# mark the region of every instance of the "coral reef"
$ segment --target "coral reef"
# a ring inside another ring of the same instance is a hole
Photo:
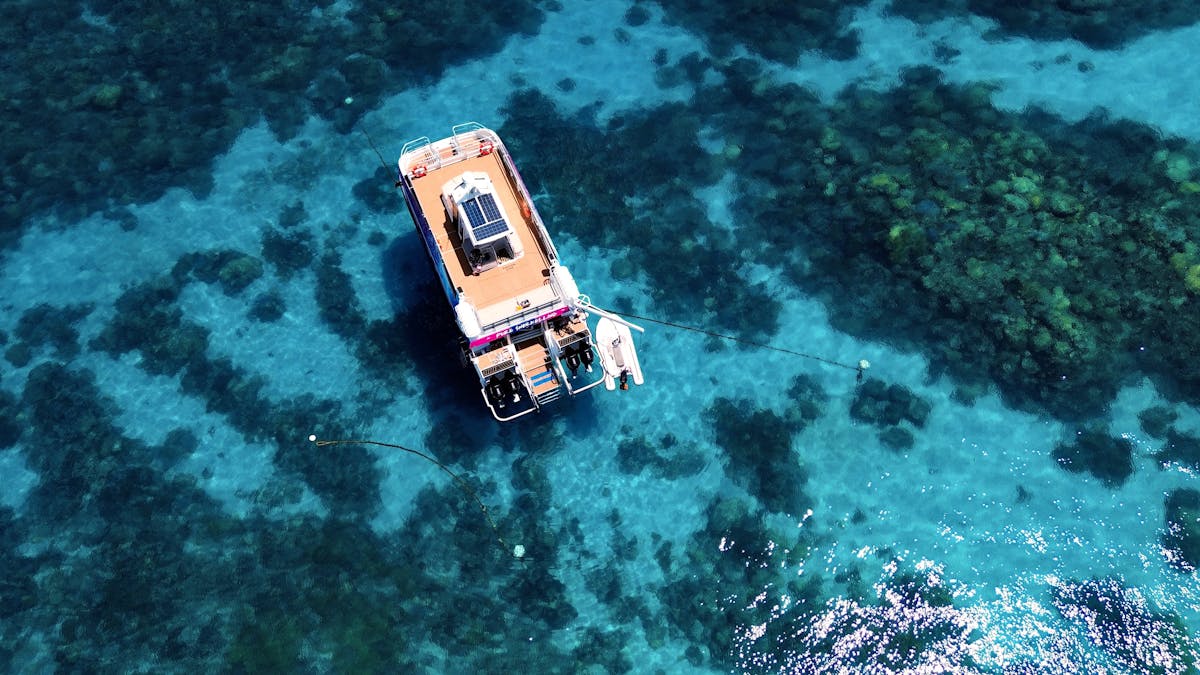
[[[33,608],[37,602],[37,585],[33,577],[39,567],[38,561],[19,554],[18,550],[26,535],[9,507],[0,507],[0,565],[5,571],[5,582],[0,587],[0,620],[8,621],[14,615]],[[5,654],[0,650],[0,664]]]
[[[1180,432],[1173,428],[1169,428],[1164,433],[1165,443],[1155,456],[1160,463],[1178,463],[1193,469],[1200,469],[1200,438]]]
[[[861,0],[838,2],[834,0],[816,0],[800,3],[783,0],[764,0],[754,3],[720,2],[716,0],[655,0],[664,9],[668,21],[677,23],[702,36],[717,56],[728,56],[736,45],[769,59],[789,64],[795,63],[803,51],[819,50],[832,59],[851,59],[857,55],[859,44],[858,35],[847,27],[849,15],[856,7],[867,4]]]
[[[372,176],[365,178],[354,185],[352,191],[354,196],[372,211],[381,214],[395,214],[405,210],[404,201],[394,184],[395,178],[395,168],[378,167]]]
[[[350,341],[362,340],[367,328],[367,320],[357,300],[350,276],[341,267],[341,256],[335,249],[329,249],[319,259],[316,270],[316,299],[319,310],[319,315],[332,332]]]
[[[355,475],[327,490],[316,478],[354,470],[353,454],[317,452],[305,441],[305,460],[278,439],[280,468],[300,472],[331,505],[332,517],[284,516],[285,522],[266,521],[260,512],[233,518],[184,477],[166,478],[163,473],[198,446],[188,430],[174,429],[159,448],[129,438],[113,423],[114,405],[101,396],[90,373],[47,362],[31,369],[20,399],[0,398],[0,407],[29,421],[29,435],[22,447],[27,463],[41,477],[19,519],[0,507],[0,558],[7,578],[0,591],[0,633],[12,644],[11,620],[55,634],[55,665],[70,672],[153,663],[160,669],[206,671],[325,667],[346,672],[414,671],[421,656],[413,636],[426,636],[476,670],[512,658],[542,664],[547,672],[566,672],[580,659],[616,672],[630,669],[617,650],[562,652],[549,642],[517,648],[531,636],[564,627],[576,614],[555,575],[558,542],[572,537],[569,524],[554,532],[542,523],[551,498],[548,483],[535,498],[523,497],[514,516],[495,511],[496,521],[529,551],[518,565],[458,485],[423,489],[405,526],[385,539],[367,525],[371,508],[344,509],[353,482],[376,487],[379,476]],[[229,414],[248,436],[311,426],[302,402],[269,407],[267,420],[246,420],[243,411]],[[189,363],[185,386],[203,370],[215,370],[235,393],[246,378],[226,363]],[[18,544],[33,539],[44,543],[34,555],[18,553]],[[473,483],[484,499],[494,500],[494,486]],[[614,634],[596,635],[602,646],[620,638]]]
[[[975,663],[969,645],[975,625],[970,616],[954,607],[950,591],[937,573],[907,569],[882,580],[874,588],[875,597],[861,597],[856,600],[831,604],[825,612],[815,616],[803,614],[788,622],[790,630],[779,655],[773,653],[766,663],[783,672],[822,672],[826,670],[880,669],[884,672],[982,672]]]
[[[1163,537],[1163,545],[1170,563],[1183,571],[1190,572],[1200,567],[1200,491],[1189,488],[1180,488],[1170,491],[1165,500],[1165,517],[1166,531]]]
[[[858,387],[850,408],[850,415],[854,419],[880,428],[879,438],[886,446],[898,451],[911,448],[915,441],[912,430],[899,425],[906,423],[918,429],[923,427],[931,411],[931,405],[907,388],[896,384],[889,385],[875,378],[869,378]]]
[[[906,70],[900,87],[885,93],[850,87],[829,107],[796,85],[772,83],[755,64],[736,60],[721,68],[725,84],[697,94],[698,108],[721,133],[738,182],[741,242],[753,258],[771,264],[828,305],[834,325],[867,338],[883,337],[929,355],[936,373],[947,372],[968,389],[996,383],[1010,405],[1071,420],[1085,420],[1101,412],[1133,370],[1151,374],[1170,397],[1200,402],[1200,379],[1184,355],[1200,351],[1200,293],[1191,287],[1192,269],[1199,263],[1200,220],[1191,186],[1198,153],[1191,146],[1142,126],[1094,117],[1072,125],[1035,110],[1015,115],[994,109],[986,85],[948,86],[928,67]],[[743,158],[739,149],[753,144],[753,157]]]
[[[183,285],[172,276],[161,276],[128,289],[114,303],[116,314],[113,319],[91,343],[91,347],[116,356],[137,349],[142,357],[141,366],[151,374],[174,375],[194,361],[203,359],[208,345],[208,332],[200,326],[185,320],[176,302]]]
[[[1058,443],[1053,452],[1053,457],[1060,466],[1067,470],[1075,473],[1088,472],[1103,482],[1107,487],[1114,488],[1121,486],[1133,472],[1132,457],[1133,445],[1128,439],[1111,437],[1103,431],[1095,429],[1086,429],[1076,433],[1071,443]]]
[[[258,295],[253,302],[247,316],[259,322],[268,323],[280,320],[286,311],[286,306],[284,300],[277,292],[271,291]]]
[[[15,445],[22,435],[22,428],[17,418],[18,410],[18,400],[13,394],[0,388],[0,450],[6,449]]]
[[[76,305],[64,307],[53,307],[43,303],[25,311],[19,320],[14,335],[30,349],[47,345],[54,347],[56,358],[69,359],[79,355],[79,335],[75,325],[92,311],[92,307],[87,305]]]
[[[647,470],[656,477],[671,480],[694,475],[704,469],[706,462],[704,455],[691,443],[680,443],[674,435],[669,433],[662,436],[656,442],[652,442],[643,435],[632,436],[632,429],[625,427],[622,431],[625,437],[617,444],[617,457],[618,467],[621,472],[631,475],[637,475]]]
[[[1120,580],[1109,578],[1094,578],[1083,582],[1065,581],[1052,587],[1053,606],[1065,618],[1075,623],[1088,640],[1110,657],[1120,672],[1160,674],[1194,672],[1198,655],[1178,615],[1159,610],[1137,589],[1125,587]]]
[[[808,479],[808,473],[799,456],[792,451],[792,437],[803,427],[769,410],[752,410],[749,401],[736,401],[721,397],[715,400],[711,407],[706,410],[705,417],[714,428],[716,444],[724,451],[727,473],[732,481],[756,497],[765,509],[802,517],[812,505],[812,499],[803,491]]]
[[[891,0],[890,11],[923,23],[933,22],[951,16],[979,15],[995,20],[1001,25],[1000,33],[1022,35],[1038,40],[1077,40],[1095,49],[1115,49],[1155,31],[1192,25],[1200,19],[1200,8],[1191,3],[1180,3],[1169,0],[1149,0],[1145,2],[1129,3],[1116,0],[1035,0],[1031,2],[1014,3],[1001,0]]]
[[[190,276],[205,283],[219,284],[226,295],[235,296],[263,275],[264,269],[263,262],[257,258],[235,250],[217,250],[187,254],[178,260],[172,271],[172,276],[177,280],[183,282]]]
[[[309,267],[316,256],[312,248],[312,234],[306,230],[298,229],[289,233],[268,227],[262,234],[262,257],[275,268],[276,273],[284,280],[289,279],[298,272]]]
[[[790,596],[797,607],[812,607],[820,604],[821,578],[812,574],[779,576],[779,565],[786,564],[789,550],[805,548],[805,533],[798,539],[788,539],[764,524],[765,513],[740,500],[719,498],[709,504],[705,527],[690,538],[686,552],[672,556],[668,550],[658,557],[668,581],[659,594],[668,623],[689,642],[688,658],[697,668],[706,665],[725,670],[735,669],[739,659],[770,652],[779,646],[775,643],[788,629],[784,621],[772,620],[772,603],[753,600],[760,592]],[[770,632],[755,643],[739,645],[737,627],[762,624]]]
[[[180,384],[182,393],[200,398],[209,410],[225,415],[233,427],[252,440],[273,442],[277,449],[274,463],[289,474],[298,475],[339,514],[365,514],[379,508],[379,476],[373,455],[360,447],[339,448],[333,452],[314,452],[305,437],[311,432],[327,437],[343,437],[341,404],[305,395],[289,401],[269,401],[260,393],[265,381],[224,359],[208,357],[208,330],[186,319],[176,301],[188,278],[217,279],[229,260],[241,260],[240,254],[215,254],[187,254],[176,263],[172,276],[164,276],[129,289],[115,302],[116,315],[92,343],[93,348],[117,355],[136,350],[141,356],[140,366],[152,374],[171,375],[182,373]]]
[[[1165,437],[1170,427],[1178,418],[1178,413],[1166,406],[1154,406],[1138,412],[1138,418],[1141,428],[1152,437],[1160,439]]]
[[[0,8],[0,26],[11,48],[9,74],[0,88],[8,113],[0,124],[5,139],[0,181],[9,188],[0,207],[0,249],[13,245],[33,214],[55,210],[71,221],[89,212],[153,200],[170,187],[184,187],[202,196],[212,189],[211,160],[227,150],[243,129],[263,118],[280,137],[291,138],[311,114],[318,114],[346,133],[385,93],[429,82],[447,66],[499,50],[512,32],[532,33],[542,21],[543,10],[524,0],[504,0],[477,7],[453,3],[407,11],[378,0],[365,0],[346,10],[323,0],[316,6],[257,2],[185,3],[159,7],[123,0],[99,0],[80,13],[77,8],[17,5]]]

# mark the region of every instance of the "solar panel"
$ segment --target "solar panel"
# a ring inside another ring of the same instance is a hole
[[[462,206],[472,227],[476,228],[486,223],[484,216],[476,199],[470,199],[463,202]]]
[[[501,219],[499,208],[492,194],[483,193],[479,195],[477,199],[486,217],[486,222],[490,222]]]
[[[483,240],[496,235],[506,232],[509,228],[505,220],[498,220],[472,229],[476,240]]]
[[[473,236],[476,241],[484,240],[507,231],[509,226],[502,216],[493,194],[484,193],[463,202],[462,205],[471,226]]]

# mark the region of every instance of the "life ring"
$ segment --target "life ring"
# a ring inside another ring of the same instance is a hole
[[[494,145],[492,141],[485,139],[480,142],[480,156],[484,156],[488,155],[492,153],[494,149]]]
[[[426,165],[421,164],[414,167],[412,172],[414,178],[419,178],[424,177],[427,173],[427,169]]]

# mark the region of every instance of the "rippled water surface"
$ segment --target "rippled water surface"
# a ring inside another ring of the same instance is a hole
[[[1200,369],[1200,201],[1198,12],[1187,3],[1004,2],[524,2],[399,4],[360,0],[313,5],[178,3],[158,8],[117,1],[4,6],[3,157],[0,223],[0,669],[13,672],[790,672],[1181,673],[1195,670],[1200,614]],[[592,392],[506,426],[493,421],[454,352],[455,328],[395,182],[394,161],[408,139],[443,136],[464,120],[495,128],[513,154],[564,261],[590,299],[647,325],[638,343],[647,383],[628,392]],[[314,444],[309,437],[393,444]]]

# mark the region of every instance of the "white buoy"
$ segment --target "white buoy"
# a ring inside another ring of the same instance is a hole
[[[869,361],[865,359],[859,360],[859,369],[864,370],[869,369],[870,365]]]
[[[309,436],[309,441],[312,442],[316,442],[317,438],[318,437],[314,434],[313,434]]]
[[[513,547],[513,556],[518,559],[523,558],[526,552],[525,546],[518,544]]]

